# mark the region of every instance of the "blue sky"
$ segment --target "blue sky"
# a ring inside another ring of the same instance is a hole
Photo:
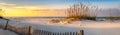
[[[64,7],[75,4],[76,3],[81,3],[79,2],[86,3],[92,5],[103,7],[105,7],[118,6],[119,5],[120,7],[120,0],[0,0],[0,3],[15,4],[19,6],[45,6],[58,7]]]

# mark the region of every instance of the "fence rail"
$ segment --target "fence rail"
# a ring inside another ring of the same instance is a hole
[[[53,32],[42,30],[37,30],[33,28],[31,27],[33,26],[23,27],[18,27],[12,26],[7,23],[4,25],[0,24],[0,29],[8,30],[14,32],[19,35],[84,35],[84,31],[82,30],[75,32]]]

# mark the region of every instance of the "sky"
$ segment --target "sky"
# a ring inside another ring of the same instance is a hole
[[[53,13],[54,13],[54,12],[50,10],[46,10],[50,12],[48,12],[39,10],[40,9],[64,9],[74,4],[83,3],[89,5],[97,6],[101,8],[119,8],[120,6],[120,0],[0,0],[0,6],[5,12],[5,14],[3,15],[8,16],[24,16],[21,14],[24,14],[26,16],[31,16],[29,15],[37,16],[35,15],[40,16],[46,16],[46,14],[51,14],[53,15],[52,16],[57,16],[62,14],[63,13],[58,14],[58,13],[52,14]],[[33,10],[37,10],[38,11],[33,11]],[[23,12],[27,12],[27,14],[25,13]],[[49,16],[51,16],[52,15],[48,15]]]
[[[48,8],[50,7],[51,8],[65,8],[69,6],[77,3],[82,3],[80,2],[85,3],[91,5],[99,6],[102,7],[106,7],[116,5],[120,5],[120,0],[0,0],[0,3],[11,4],[13,4],[17,6],[36,6]]]

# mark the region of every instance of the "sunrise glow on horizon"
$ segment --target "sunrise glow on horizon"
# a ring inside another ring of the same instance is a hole
[[[43,16],[41,17],[48,16],[66,16],[65,13],[65,9],[74,4],[81,3],[81,2],[88,5],[98,6],[100,8],[119,8],[120,6],[120,1],[118,0],[9,0],[11,1],[7,0],[0,0],[0,9],[4,10],[3,11],[3,12],[2,16],[7,17],[34,17],[38,16],[36,17]]]

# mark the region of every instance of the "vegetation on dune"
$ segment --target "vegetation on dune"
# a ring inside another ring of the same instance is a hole
[[[96,18],[96,13],[92,13],[92,16],[91,14],[91,13],[90,13],[92,9],[97,10],[98,8],[98,7],[86,5],[81,3],[79,4],[74,4],[74,5],[69,7],[67,10],[67,19],[73,18],[75,18],[71,20],[80,20],[84,19],[95,20]]]

